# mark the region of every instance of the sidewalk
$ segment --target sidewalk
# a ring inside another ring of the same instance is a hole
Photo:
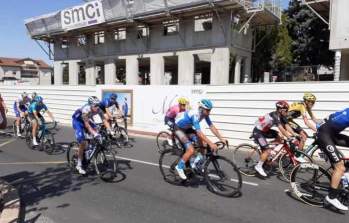
[[[13,223],[18,222],[19,215],[20,211],[20,200],[19,195],[17,189],[9,184],[5,181],[0,178],[0,203],[1,207],[0,212],[0,223]]]

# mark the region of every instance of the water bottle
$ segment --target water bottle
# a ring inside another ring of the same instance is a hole
[[[92,155],[93,150],[92,146],[90,143],[85,151],[85,156],[86,160],[89,160],[91,153]]]
[[[196,169],[194,168],[196,167],[194,163],[196,158],[196,157],[194,154],[190,159],[190,165],[192,169]]]
[[[194,165],[197,170],[201,169],[201,167],[203,163],[204,159],[201,153],[198,153],[194,161]]]
[[[345,173],[341,178],[341,180],[343,188],[347,188],[349,184],[348,179]]]

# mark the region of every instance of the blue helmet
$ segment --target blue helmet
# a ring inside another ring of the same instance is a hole
[[[213,107],[213,102],[212,104],[211,100],[206,99],[202,99],[199,103],[199,107],[209,110],[211,110]]]
[[[43,102],[43,98],[40,96],[36,96],[34,99],[35,102],[39,102],[39,103]]]
[[[117,94],[113,93],[110,95],[110,99],[116,101],[117,99]]]

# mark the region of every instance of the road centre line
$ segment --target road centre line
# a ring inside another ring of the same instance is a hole
[[[0,147],[2,147],[15,141],[17,140],[15,139],[11,139],[7,141],[1,144],[0,143]]]

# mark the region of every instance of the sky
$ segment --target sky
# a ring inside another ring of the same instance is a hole
[[[29,18],[64,9],[65,8],[78,5],[84,2],[83,0],[14,0],[8,1],[2,0],[0,10],[0,57],[10,57],[21,58],[30,57],[34,59],[41,59],[52,65],[52,62],[44,52],[37,44],[34,40],[30,39],[24,24],[25,19]],[[289,0],[280,0],[283,8],[286,8]]]

